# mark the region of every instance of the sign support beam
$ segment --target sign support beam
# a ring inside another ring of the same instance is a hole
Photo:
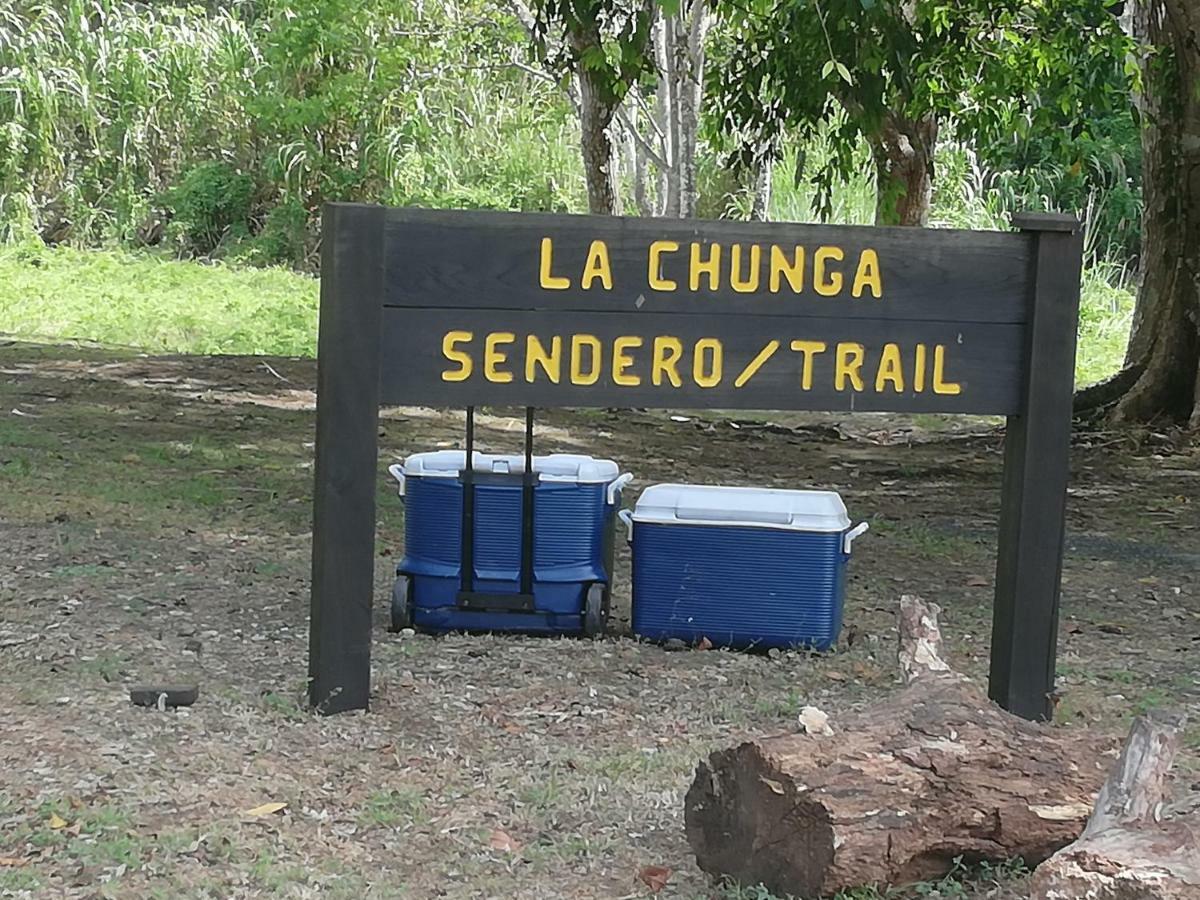
[[[1033,283],[1034,293],[1026,340],[1027,364],[1019,412],[1007,418],[989,685],[989,696],[1005,709],[1029,719],[1050,719],[1053,715],[1059,604],[1071,430],[1074,369],[1082,252],[1082,231],[1075,217],[1051,214],[1014,215],[1013,224],[1035,240]]]
[[[370,655],[375,559],[375,511],[379,394],[381,301],[384,285],[384,209],[378,206],[331,204],[324,209],[318,357],[317,422],[314,497],[309,673],[309,702],[318,710],[327,714],[368,707],[370,688]]]

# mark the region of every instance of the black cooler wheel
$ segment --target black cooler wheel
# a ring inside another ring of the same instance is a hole
[[[593,583],[588,588],[585,600],[583,622],[584,635],[595,638],[602,636],[605,630],[604,598],[606,586],[600,583]]]
[[[409,576],[402,575],[397,578],[392,591],[391,606],[390,631],[396,633],[412,626],[412,613],[410,596],[411,580]]]

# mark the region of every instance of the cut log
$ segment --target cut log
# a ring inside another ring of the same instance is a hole
[[[1032,886],[1033,900],[1195,900],[1200,897],[1200,824],[1193,816],[1162,820],[1167,775],[1177,751],[1182,717],[1161,711],[1135,720],[1117,763],[1097,799],[1095,810],[1080,838],[1051,857],[1035,871]]]
[[[897,885],[944,875],[957,860],[1006,860],[1017,856],[1032,864],[1044,859],[1080,835],[1111,759],[1109,740],[1080,729],[1063,730],[1032,723],[999,709],[974,682],[950,669],[943,658],[937,606],[907,595],[900,600],[900,662],[908,686],[882,704],[831,722],[833,735],[790,733],[753,741],[713,754],[700,765],[685,802],[687,836],[701,868],[715,878],[729,878],[743,885],[762,884],[775,894],[815,897],[866,884]]]

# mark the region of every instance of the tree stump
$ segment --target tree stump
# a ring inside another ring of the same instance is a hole
[[[1183,718],[1170,713],[1156,713],[1135,720],[1117,763],[1097,799],[1095,810],[1080,838],[1048,859],[1035,873],[1032,886],[1034,900],[1193,900],[1200,897],[1200,825],[1193,817],[1162,820],[1166,778],[1178,748],[1178,734]]]
[[[900,606],[900,664],[908,686],[882,703],[833,722],[833,734],[791,733],[760,739],[712,755],[700,765],[686,799],[685,821],[689,841],[703,871],[747,885],[761,884],[776,894],[814,897],[865,884],[902,884],[946,874],[957,860],[1006,860],[1018,856],[1033,865],[1079,836],[1110,761],[1110,742],[1082,729],[1058,730],[1023,720],[996,707],[973,681],[950,669],[942,657],[937,605],[906,595]]]

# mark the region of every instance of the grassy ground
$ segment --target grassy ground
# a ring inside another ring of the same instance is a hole
[[[795,728],[799,708],[811,703],[838,717],[895,691],[893,604],[900,593],[920,593],[942,603],[952,663],[977,677],[986,671],[1001,437],[990,429],[939,437],[896,417],[860,416],[795,428],[733,427],[718,418],[677,421],[656,413],[560,412],[548,413],[538,439],[545,450],[605,450],[638,475],[635,487],[670,479],[837,487],[873,530],[854,549],[843,647],[828,656],[669,652],[622,635],[629,609],[627,553],[617,560],[617,635],[603,641],[386,635],[384,599],[402,542],[402,513],[382,468],[407,453],[458,442],[462,417],[423,409],[388,410],[382,422],[373,712],[328,718],[310,717],[304,707],[314,365],[309,360],[176,358],[12,344],[0,351],[0,769],[0,897],[641,897],[649,891],[636,875],[647,864],[673,870],[662,897],[766,900],[754,887],[713,888],[694,865],[682,828],[682,798],[700,756],[748,736]],[[1163,444],[1135,445],[1122,436],[1084,435],[1075,449],[1059,660],[1059,725],[1120,733],[1136,711],[1167,704],[1200,714],[1194,654],[1200,635],[1200,451]],[[1023,897],[1019,866],[960,875],[895,896]],[[193,709],[170,714],[130,707],[126,688],[145,679],[198,679],[202,698]],[[498,413],[480,419],[483,447],[511,449],[519,432],[516,420]],[[1193,802],[1200,726],[1191,727],[1175,784],[1182,802]],[[247,812],[268,802],[287,806],[267,816]],[[887,892],[862,890],[853,900],[876,900]]]
[[[0,331],[24,337],[84,339],[160,352],[315,355],[318,286],[314,279],[282,269],[258,269],[175,261],[121,251],[85,251],[36,247],[0,248]],[[1134,300],[1117,273],[1101,266],[1086,273],[1084,278],[1076,375],[1080,385],[1106,378],[1120,367],[1130,326]]]

